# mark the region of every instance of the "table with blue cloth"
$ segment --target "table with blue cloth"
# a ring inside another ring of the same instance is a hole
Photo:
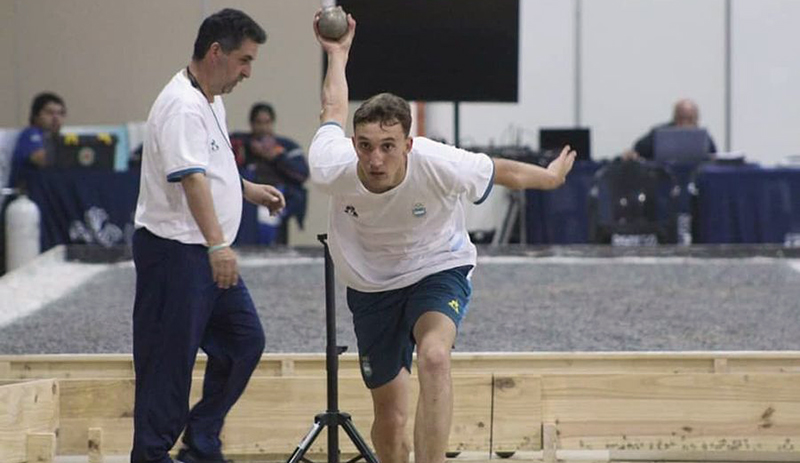
[[[576,244],[587,243],[589,239],[588,197],[593,184],[595,174],[604,164],[588,161],[578,161],[574,165],[564,184],[558,189],[549,191],[535,190],[525,190],[525,202],[526,238],[528,244]]]
[[[695,180],[698,190],[694,212],[694,243],[789,243],[797,245],[800,235],[800,168],[763,168],[751,165],[735,166],[707,165],[697,172]],[[139,186],[139,171],[117,172],[82,170],[42,170],[34,174],[29,182],[29,196],[41,209],[42,231],[41,242],[43,251],[59,244],[85,243],[109,246],[129,243],[133,230],[133,218]],[[528,244],[587,244],[589,237],[588,200],[595,174],[603,165],[592,162],[577,162],[562,188],[551,191],[529,190],[525,192],[526,210],[526,232]],[[245,201],[241,226],[235,243],[241,245],[258,244],[257,207]]]
[[[723,165],[706,165],[698,171],[695,182],[698,189],[695,212],[695,243],[782,243],[797,246],[800,235],[800,168],[764,168],[754,165],[727,166]]]
[[[44,170],[33,173],[28,179],[28,195],[39,206],[41,214],[41,247],[43,251],[60,244],[88,244],[106,247],[130,243],[133,230],[133,222],[139,188],[139,172],[135,170],[124,172],[115,172],[79,169],[73,170]],[[248,245],[257,243],[258,235],[256,206],[245,201],[241,224],[236,244]]]
[[[800,168],[765,168],[754,165],[728,165],[708,164],[694,171],[671,169],[681,185],[680,210],[693,213],[693,242],[705,244],[764,243],[784,243],[791,246],[800,246]],[[553,191],[528,190],[525,195],[526,205],[526,236],[528,244],[573,244],[588,243],[589,237],[588,199],[594,181],[594,175],[604,165],[592,162],[576,162],[564,185]],[[693,179],[698,191],[696,197],[690,199],[685,184],[686,179]],[[694,200],[693,208],[687,204]]]

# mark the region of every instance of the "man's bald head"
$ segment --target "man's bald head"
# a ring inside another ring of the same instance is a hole
[[[697,105],[692,100],[686,99],[682,99],[675,104],[673,114],[673,124],[679,127],[697,127],[699,122],[699,110]]]

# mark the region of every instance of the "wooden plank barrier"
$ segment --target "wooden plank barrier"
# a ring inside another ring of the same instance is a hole
[[[593,458],[598,461],[800,461],[800,393],[800,354],[792,352],[738,353],[692,353],[462,354],[454,355],[455,414],[449,451],[527,455],[549,461]],[[32,375],[55,373],[69,376],[59,380],[60,423],[58,455],[93,455],[93,461],[102,461],[103,455],[125,455],[131,446],[134,383],[129,355],[112,357],[109,376],[91,379],[83,376],[102,367],[103,360],[94,355],[83,358],[44,358],[40,356],[22,359],[0,358],[0,373]],[[261,368],[229,416],[222,434],[226,452],[232,455],[288,455],[311,428],[315,414],[325,411],[324,356],[315,354],[265,355]],[[368,392],[356,372],[352,355],[353,370],[340,376],[340,409],[353,415],[357,428],[368,441],[373,409]],[[309,453],[324,453],[327,445],[324,431]],[[25,437],[15,439],[15,456],[25,452]],[[340,433],[343,453],[355,451],[344,433]],[[191,401],[198,400],[202,378],[197,375]],[[415,380],[410,415],[414,414],[417,393]],[[91,441],[102,442],[92,454],[88,446]],[[75,373],[64,365],[86,367]],[[304,375],[314,364],[321,371]],[[6,435],[0,431],[0,450]],[[53,432],[54,427],[34,432]]]
[[[52,461],[52,455],[55,451],[55,433],[59,425],[59,386],[55,380],[38,380],[38,381],[0,386],[0,461],[6,463]]]
[[[63,379],[59,381],[61,389],[61,399],[60,430],[58,438],[58,455],[87,455],[90,437],[89,430],[93,428],[102,430],[102,450],[107,454],[124,454],[130,452],[132,441],[134,390],[134,379]]]
[[[495,375],[493,393],[492,440],[491,451],[499,454],[521,451],[535,451],[542,450],[542,377],[531,375]]]
[[[800,351],[778,351],[774,352],[560,352],[538,353],[454,353],[452,359],[453,371],[460,374],[502,374],[506,375],[525,374],[566,374],[709,373],[800,373]],[[0,356],[0,380],[11,380],[61,378],[131,378],[134,374],[132,357],[128,354],[50,354],[44,355]],[[323,353],[308,354],[264,354],[254,376],[278,377],[285,376],[325,376],[325,358]],[[340,356],[340,375],[345,376],[359,376],[357,354],[349,353]],[[202,376],[206,363],[206,355],[198,355],[194,376]]]
[[[103,434],[102,428],[89,428],[88,433],[88,440],[87,444],[88,458],[88,463],[104,463],[104,457]]]
[[[325,378],[318,377],[252,378],[245,393],[229,414],[223,432],[224,452],[232,454],[289,454],[309,431],[315,415],[326,410]],[[103,452],[108,455],[124,454],[130,451],[132,440],[132,421],[134,384],[132,379],[61,379],[62,400],[61,413],[61,429],[58,446],[60,455],[86,455],[89,428],[101,428]],[[454,376],[455,410],[450,447],[452,451],[488,450],[490,446],[490,430],[492,406],[492,379],[490,375]],[[359,378],[340,378],[339,397],[340,409],[353,415],[355,425],[368,442],[373,415],[370,394]],[[322,432],[309,453],[324,453],[326,446],[326,433]],[[201,381],[198,377],[192,388],[192,404],[200,399]],[[356,452],[342,430],[342,452],[349,453]],[[412,417],[416,403],[417,388],[414,380],[413,399],[409,409]],[[413,427],[409,421],[409,434]]]
[[[26,463],[54,463],[56,452],[56,435],[52,432],[46,433],[29,433],[26,437]]]
[[[542,377],[543,422],[554,423],[558,450],[610,450],[610,459],[625,460],[653,459],[696,460],[716,459],[762,461],[771,454],[772,461],[800,461],[800,374],[710,374],[654,375],[633,374],[629,375],[555,375]]]

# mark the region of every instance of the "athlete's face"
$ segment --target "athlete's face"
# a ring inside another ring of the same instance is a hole
[[[358,176],[367,189],[375,193],[381,193],[389,190],[400,184],[406,176],[407,158],[412,146],[412,138],[405,135],[401,124],[385,125],[376,122],[360,124],[355,127],[353,141],[358,158]]]

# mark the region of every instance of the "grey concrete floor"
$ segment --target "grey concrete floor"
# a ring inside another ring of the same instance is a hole
[[[657,257],[650,258],[498,257],[480,262],[473,276],[473,299],[457,342],[457,351],[587,351],[800,350],[800,273],[795,260],[775,258],[706,259]],[[117,264],[36,312],[0,328],[0,354],[65,353],[131,353],[131,321],[135,276],[132,264]],[[291,260],[293,258],[243,257],[242,273],[258,309],[267,337],[266,352],[324,352],[325,342],[323,266],[320,259]],[[339,285],[337,319],[339,343],[356,349],[350,314],[344,300],[344,289]]]

